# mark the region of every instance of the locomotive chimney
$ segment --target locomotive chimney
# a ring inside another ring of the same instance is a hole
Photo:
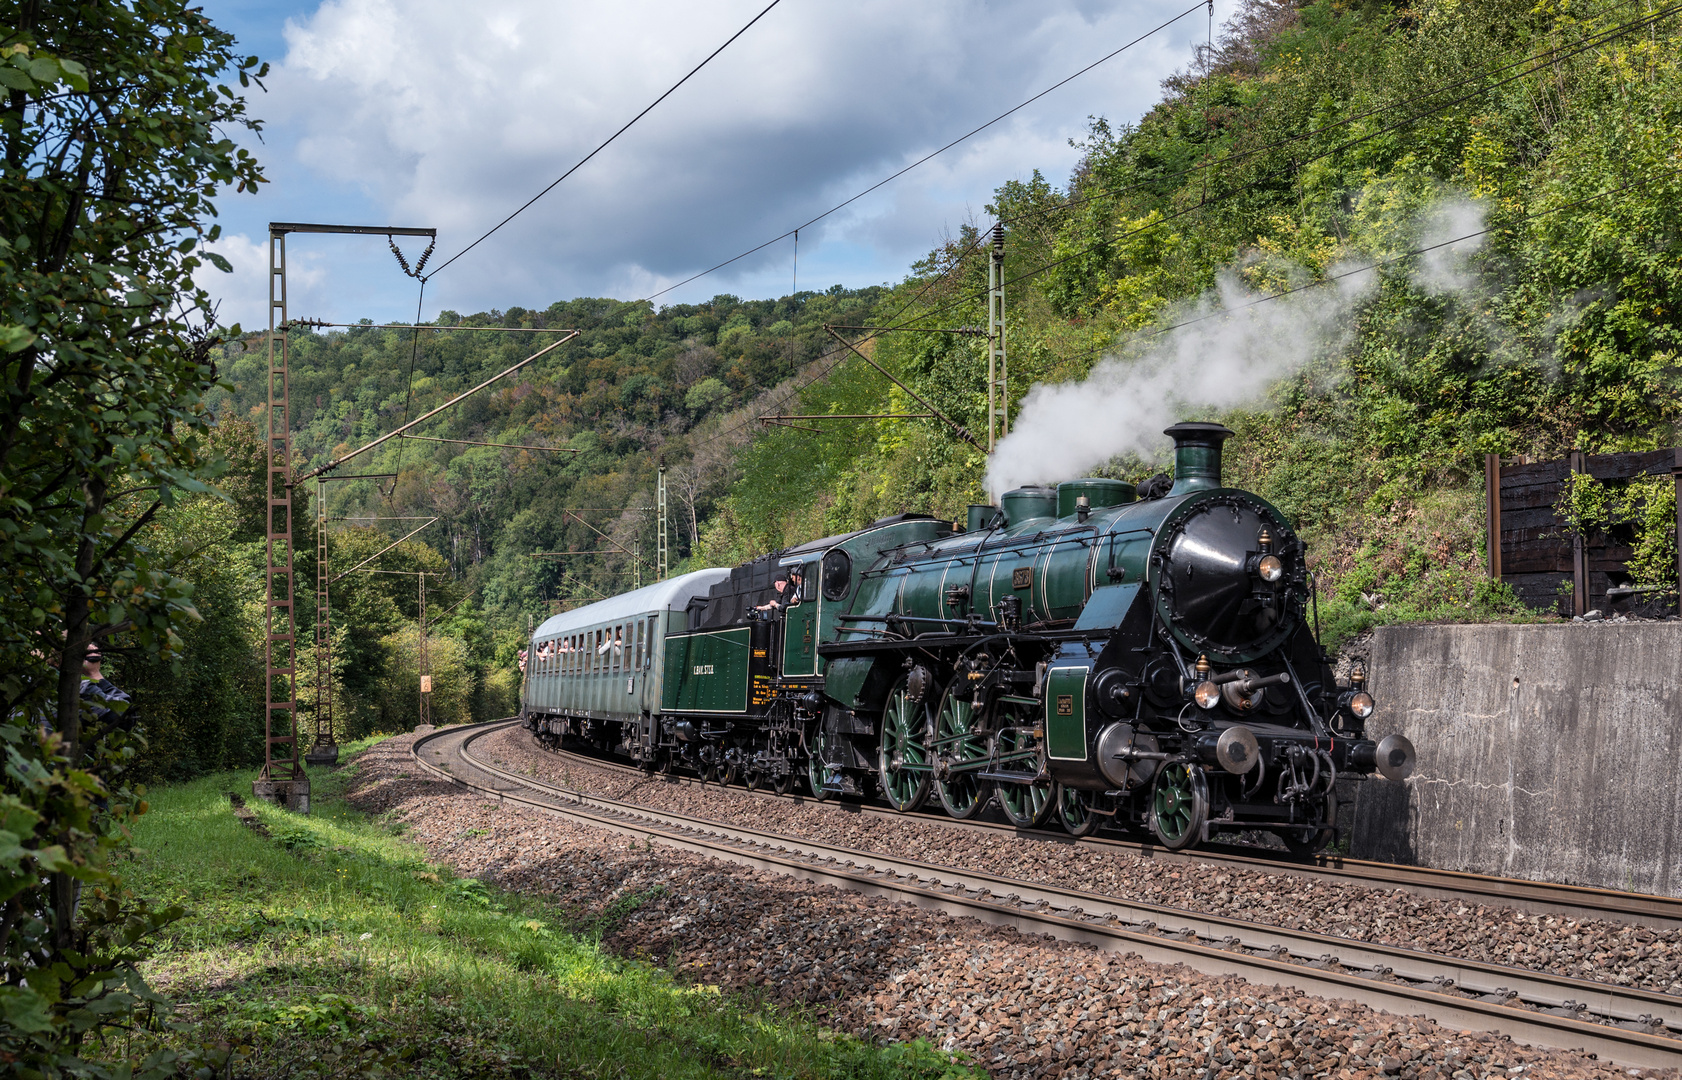
[[[1222,477],[1222,442],[1235,433],[1221,424],[1205,422],[1182,422],[1165,429],[1164,433],[1175,441],[1174,483],[1169,493],[1171,497],[1194,491],[1221,487]]]

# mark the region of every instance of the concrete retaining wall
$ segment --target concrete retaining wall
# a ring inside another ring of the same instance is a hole
[[[1378,628],[1367,654],[1378,712],[1368,729],[1377,737],[1400,730],[1419,748],[1419,768],[1404,785],[1376,779],[1361,786],[1355,810],[1351,852],[1358,857],[1662,894],[1682,895],[1682,622],[1535,625],[1407,626]]]

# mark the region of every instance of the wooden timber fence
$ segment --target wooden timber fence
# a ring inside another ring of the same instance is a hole
[[[1682,448],[1645,452],[1591,455],[1575,451],[1562,460],[1504,465],[1496,454],[1485,457],[1488,570],[1490,578],[1505,581],[1528,607],[1579,616],[1595,609],[1609,611],[1627,604],[1641,594],[1631,591],[1627,563],[1632,555],[1632,534],[1619,527],[1597,530],[1587,537],[1576,534],[1555,510],[1570,473],[1585,473],[1603,482],[1616,483],[1652,475],[1672,475],[1677,485],[1678,580],[1682,582]]]

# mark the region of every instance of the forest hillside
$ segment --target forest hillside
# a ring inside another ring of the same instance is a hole
[[[299,466],[314,466],[393,428],[553,341],[542,329],[582,332],[520,374],[430,422],[421,435],[541,449],[395,439],[342,471],[399,474],[327,487],[334,574],[430,517],[439,518],[378,567],[412,574],[345,584],[342,712],[356,731],[412,723],[417,570],[437,571],[430,630],[453,665],[451,715],[486,717],[514,707],[516,645],[536,618],[652,579],[656,469],[667,468],[674,567],[725,563],[906,510],[954,517],[1002,485],[1094,474],[1141,478],[1164,467],[1161,427],[1179,417],[1218,418],[1233,427],[1226,476],[1278,503],[1309,539],[1327,633],[1334,642],[1382,620],[1528,617],[1483,575],[1482,456],[1661,448],[1676,442],[1682,258],[1682,58],[1675,10],[1625,2],[1430,0],[1418,3],[1253,0],[1137,124],[1107,119],[1101,100],[1070,177],[1002,180],[987,214],[935,249],[896,286],[665,306],[593,298],[438,319],[422,328],[297,331],[293,336],[294,447]],[[836,342],[824,325],[956,328],[982,325],[993,220],[1003,223],[1012,432],[992,460],[953,431],[986,432],[986,352],[973,335],[844,331],[916,397]],[[245,353],[223,357],[230,486],[260,482],[263,362],[255,336]],[[1586,503],[1634,532],[1641,577],[1674,587],[1674,490],[1656,486]],[[245,567],[261,564],[236,503],[199,512]],[[253,633],[250,598],[229,572],[210,606]],[[926,413],[925,402],[950,418],[764,422],[766,415]]]

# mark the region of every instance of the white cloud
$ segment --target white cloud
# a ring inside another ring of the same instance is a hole
[[[206,246],[209,250],[224,257],[232,265],[232,273],[221,271],[207,261],[195,276],[195,283],[208,290],[217,301],[216,319],[220,325],[230,326],[238,322],[245,331],[264,329],[268,325],[266,280],[270,269],[270,252],[266,240],[253,240],[244,233],[225,234],[215,243]],[[288,318],[306,317],[306,313],[296,309],[295,299],[320,293],[328,284],[328,275],[319,253],[301,252],[289,255],[287,268]]]
[[[1175,11],[1164,4],[1104,5],[1077,0],[1016,3],[792,0],[778,7],[614,145],[428,287],[428,305],[468,310],[654,287],[683,277],[782,232],[1126,42]],[[320,221],[348,202],[394,223],[437,226],[442,234],[434,267],[532,195],[662,92],[764,5],[758,0],[699,5],[671,0],[623,0],[615,4],[538,0],[483,0],[473,6],[438,0],[331,0],[286,27],[287,54],[252,109],[269,120],[262,153],[276,182],[258,202],[287,205]],[[1094,113],[1130,121],[1157,99],[1159,79],[1185,62],[1192,19],[1145,43],[801,236],[801,282],[864,284],[901,276],[908,263],[984,204],[997,184],[1040,168],[1059,181],[1075,157],[1067,143]],[[779,292],[786,288],[790,252],[786,242],[666,299],[699,298],[718,291]],[[374,294],[396,304],[413,286],[384,270]],[[353,294],[334,288],[319,296],[341,319]],[[377,263],[363,254],[331,275]]]

